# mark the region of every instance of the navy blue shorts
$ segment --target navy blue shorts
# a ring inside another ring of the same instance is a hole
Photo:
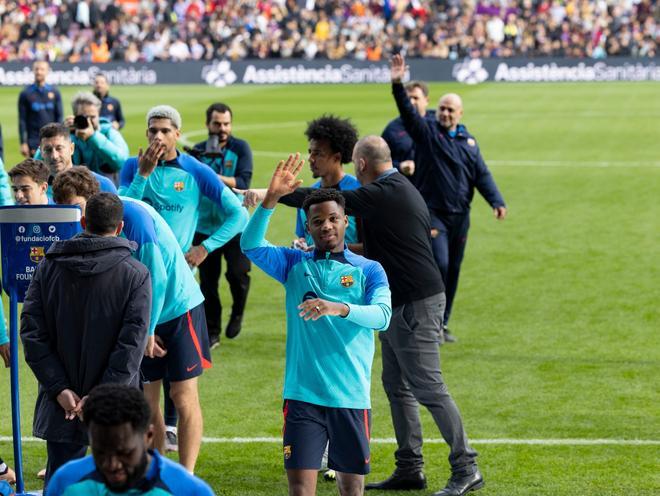
[[[141,366],[142,377],[145,382],[153,382],[167,378],[171,381],[177,382],[193,378],[202,374],[203,370],[212,367],[210,349],[204,307],[203,302],[179,317],[155,326],[155,334],[162,339],[167,352],[164,357],[152,358],[144,357]]]
[[[284,465],[286,469],[320,469],[323,455],[328,442],[328,467],[339,472],[354,474],[368,474],[370,470],[370,433],[371,411],[367,409],[351,409],[326,407],[295,400],[285,400],[283,408],[284,419],[283,440]]]

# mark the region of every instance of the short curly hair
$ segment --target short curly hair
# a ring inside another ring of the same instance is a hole
[[[357,129],[353,124],[350,119],[343,119],[333,115],[324,115],[319,118],[309,122],[305,134],[308,140],[325,140],[328,142],[332,152],[341,154],[341,163],[346,164],[351,162],[353,149],[358,139],[358,133]]]
[[[146,432],[149,426],[150,416],[150,408],[141,390],[124,385],[114,384],[104,384],[96,387],[90,392],[83,407],[83,414],[84,424],[88,427],[92,422],[98,426],[111,427],[129,423],[135,431],[142,433]]]
[[[311,206],[317,204],[332,201],[336,202],[344,211],[345,209],[345,200],[342,194],[337,190],[333,188],[322,188],[314,190],[308,195],[305,198],[302,205],[303,210],[307,215]]]

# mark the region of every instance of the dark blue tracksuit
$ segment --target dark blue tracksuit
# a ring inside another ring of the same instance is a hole
[[[60,93],[58,89],[52,85],[46,84],[43,87],[33,84],[26,87],[20,94],[18,103],[19,125],[19,139],[21,144],[27,143],[33,155],[39,146],[39,131],[44,125],[54,122],[62,122],[63,116],[62,102]]]
[[[401,117],[397,117],[388,123],[381,136],[385,140],[391,151],[393,166],[400,170],[400,163],[407,160],[415,161],[415,147],[414,142],[406,130],[403,121]],[[435,120],[436,116],[435,111],[429,109],[423,118]],[[414,176],[408,178],[413,180]]]
[[[94,94],[101,100],[102,104],[100,112],[100,116],[108,119],[111,123],[115,121],[119,122],[119,129],[123,128],[125,124],[125,118],[124,118],[120,102],[117,98],[112,97],[107,93],[105,97],[101,97],[98,93]]]
[[[464,254],[469,226],[470,205],[476,188],[492,208],[503,207],[505,203],[482,157],[475,139],[462,124],[458,126],[456,133],[452,136],[437,121],[420,117],[410,102],[403,85],[399,83],[392,83],[392,89],[404,127],[414,142],[416,168],[413,181],[425,200],[430,211],[432,227],[439,232],[433,240],[433,251],[445,283],[447,300],[444,323],[448,323],[458,282],[460,267]]]

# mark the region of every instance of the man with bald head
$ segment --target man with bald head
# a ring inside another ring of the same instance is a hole
[[[409,181],[393,167],[390,151],[386,142],[378,136],[367,136],[358,141],[354,148],[352,159],[355,167],[355,174],[362,186],[358,189],[341,191],[346,203],[346,213],[362,218],[365,257],[381,263],[388,277],[392,298],[392,318],[387,331],[380,333],[383,367],[382,382],[389,401],[398,447],[395,453],[396,469],[391,477],[382,482],[367,484],[366,489],[394,490],[421,489],[426,488],[426,479],[423,473],[422,435],[419,411],[420,403],[428,409],[450,448],[449,459],[453,475],[446,486],[436,496],[458,496],[483,487],[483,480],[476,463],[477,453],[469,446],[459,411],[443,381],[439,359],[439,348],[445,299],[442,277],[433,256],[430,237],[431,223],[429,212],[421,195]],[[292,187],[291,193],[278,199],[282,203],[299,208],[307,195],[314,191],[310,188],[295,188],[296,176],[292,173],[288,180]],[[247,204],[253,204],[265,191],[250,190],[246,195]]]
[[[475,139],[459,121],[464,113],[460,96],[452,93],[442,96],[439,101],[435,120],[425,119],[418,114],[411,103],[401,82],[406,70],[405,61],[402,55],[395,55],[391,62],[392,91],[404,126],[414,142],[416,147],[415,164],[415,183],[426,202],[431,215],[433,253],[442,274],[446,289],[447,302],[443,322],[444,334],[449,335],[447,327],[457,287],[461,263],[465,252],[469,222],[470,205],[476,188],[492,208],[496,219],[504,219],[507,212],[504,201],[484,161]]]

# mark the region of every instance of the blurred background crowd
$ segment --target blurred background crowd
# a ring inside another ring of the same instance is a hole
[[[660,39],[660,4],[657,0],[405,0],[350,1],[340,0],[53,0],[0,0],[0,62],[43,60],[78,63],[83,62],[105,63],[110,61],[135,62],[260,58],[349,59],[377,61],[387,59],[394,52],[402,51],[409,57],[455,59],[467,56],[492,57],[546,57],[602,58],[616,56],[655,57]]]

